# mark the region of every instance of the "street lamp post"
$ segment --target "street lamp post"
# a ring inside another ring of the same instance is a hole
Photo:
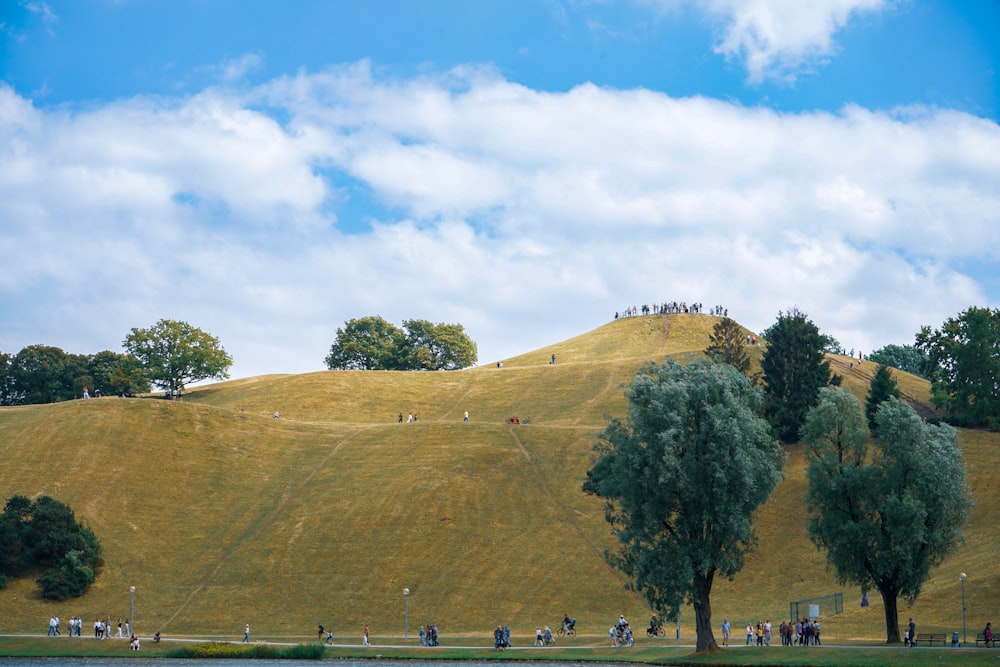
[[[135,634],[134,617],[134,611],[135,593],[136,589],[135,586],[131,586],[130,589],[131,597],[130,610],[129,623],[131,634]]]
[[[966,613],[965,590],[965,581],[967,576],[965,572],[960,573],[961,589],[962,612],[963,634],[963,644],[966,644]]]
[[[404,641],[408,641],[408,599],[410,592],[410,588],[403,588],[404,602]]]

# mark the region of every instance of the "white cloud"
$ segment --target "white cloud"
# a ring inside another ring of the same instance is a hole
[[[758,84],[767,77],[793,82],[801,72],[822,63],[836,53],[835,34],[846,26],[852,17],[859,14],[883,10],[892,0],[692,0],[724,24],[714,51],[726,57],[742,61],[747,69],[749,81]]]
[[[0,87],[0,312],[5,313],[0,349],[8,353],[40,341],[80,353],[117,348],[131,326],[149,326],[161,317],[184,319],[219,336],[236,361],[235,376],[319,369],[337,328],[350,318],[377,313],[396,323],[412,318],[462,323],[479,345],[483,363],[583,333],[629,305],[672,299],[725,305],[740,322],[762,331],[781,309],[797,306],[847,346],[863,349],[910,341],[921,324],[938,324],[971,304],[998,306],[983,277],[962,273],[964,264],[995,265],[1000,244],[1000,127],[988,120],[940,109],[901,109],[887,114],[850,106],[838,113],[784,114],[702,98],[677,99],[645,90],[622,91],[583,85],[563,93],[539,92],[508,81],[488,70],[457,70],[440,77],[382,81],[364,63],[285,78],[254,89],[206,91],[184,99],[138,99],[79,109],[39,109],[7,87]],[[353,215],[366,217],[371,230],[358,234]],[[350,196],[373,199],[380,205],[370,209]]]

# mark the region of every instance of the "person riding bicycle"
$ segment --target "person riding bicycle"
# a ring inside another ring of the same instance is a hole
[[[661,623],[657,617],[656,613],[653,613],[650,619],[649,626],[646,633],[650,636],[657,636],[659,632],[661,627]]]
[[[569,617],[568,614],[564,614],[564,618],[562,622],[562,634],[568,634],[574,632],[576,619]]]

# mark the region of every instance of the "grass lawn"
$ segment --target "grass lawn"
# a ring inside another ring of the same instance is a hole
[[[325,649],[324,658],[329,659],[400,659],[587,662],[682,665],[707,665],[788,666],[803,665],[841,667],[917,667],[935,665],[995,665],[1000,659],[1000,650],[967,648],[907,648],[865,645],[807,648],[772,648],[734,647],[711,654],[695,655],[691,645],[676,646],[671,640],[639,640],[634,647],[618,649],[600,645],[601,637],[578,637],[579,645],[548,648],[517,648],[501,652],[492,650],[488,637],[470,638],[456,638],[456,644],[432,648],[409,646],[388,646],[376,644],[370,647],[336,645]],[[0,657],[171,657],[179,648],[195,646],[193,637],[182,641],[167,639],[159,643],[144,641],[139,654],[129,651],[125,640],[98,641],[85,637],[79,639],[0,636]],[[308,643],[308,638],[269,639],[282,645]],[[227,646],[237,655],[255,648],[235,643]]]

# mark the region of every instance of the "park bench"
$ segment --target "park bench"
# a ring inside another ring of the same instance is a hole
[[[913,644],[919,645],[922,642],[926,642],[929,646],[933,646],[935,643],[939,643],[943,646],[947,645],[946,633],[917,633]]]
[[[976,645],[977,647],[981,645],[988,647],[992,646],[997,648],[997,644],[995,639],[991,640],[989,644],[987,642],[984,634],[985,633],[981,632],[977,634],[976,641]]]

